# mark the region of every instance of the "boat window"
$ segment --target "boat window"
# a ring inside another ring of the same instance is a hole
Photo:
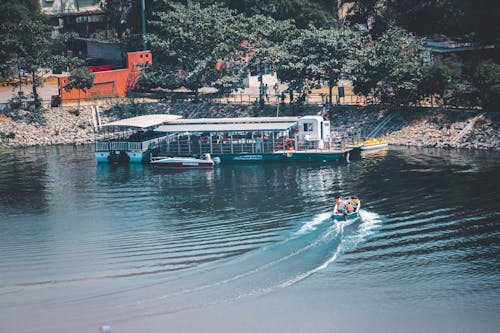
[[[313,124],[311,123],[304,123],[303,126],[303,131],[306,132],[312,132],[313,130]]]

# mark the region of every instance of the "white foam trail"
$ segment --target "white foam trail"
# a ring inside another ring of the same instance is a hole
[[[284,288],[288,287],[310,276],[315,273],[328,267],[331,263],[335,261],[342,252],[355,248],[359,243],[363,241],[369,236],[374,233],[376,228],[379,226],[382,221],[380,215],[372,212],[361,210],[360,215],[362,222],[359,228],[359,232],[354,235],[344,237],[343,233],[344,227],[350,225],[353,221],[335,223],[338,227],[340,237],[341,237],[339,245],[333,255],[320,265],[313,269],[303,273],[291,279],[280,284],[279,287]],[[303,228],[307,225],[306,223]]]
[[[315,216],[312,220],[307,222],[303,224],[299,231],[296,232],[296,234],[304,234],[315,230],[317,225],[318,225],[329,219],[332,215],[331,211],[328,213],[322,213]]]
[[[339,246],[330,258],[321,265],[309,271],[303,273],[290,280],[284,282],[279,285],[279,287],[284,288],[288,287],[296,283],[305,279],[315,273],[321,270],[326,268],[331,263],[335,261],[341,252],[341,247]]]
[[[378,228],[382,221],[381,216],[376,213],[363,210],[360,211],[360,216],[363,222],[360,226],[360,230],[359,234],[361,235],[363,239],[372,234],[373,234],[375,229]]]

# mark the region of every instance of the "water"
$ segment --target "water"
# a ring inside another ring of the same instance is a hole
[[[171,172],[141,165],[95,165],[91,147],[50,147],[0,152],[0,332],[97,332],[100,325],[111,325],[113,333],[146,332],[460,332],[500,332],[500,242],[498,177],[500,162],[500,153],[482,152],[462,152],[432,149],[393,148],[388,153],[374,153],[351,158],[351,163],[342,162],[325,165],[223,165],[215,170]],[[359,195],[363,201],[360,219],[333,224],[330,209],[338,193]]]

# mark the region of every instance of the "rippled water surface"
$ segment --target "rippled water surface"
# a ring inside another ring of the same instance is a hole
[[[0,332],[97,332],[100,325],[111,325],[113,333],[156,332],[500,332],[500,197],[499,190],[500,153],[401,148],[393,148],[387,152],[352,157],[350,163],[310,164],[223,165],[216,169],[168,172],[145,165],[96,165],[91,147],[52,147],[0,152]],[[339,223],[332,222],[330,211],[333,199],[339,194],[359,194],[363,203],[360,219]]]

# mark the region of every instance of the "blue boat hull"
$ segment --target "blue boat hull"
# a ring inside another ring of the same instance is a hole
[[[289,152],[280,152],[265,154],[237,154],[219,155],[213,154],[223,162],[328,162],[338,160],[344,157],[346,153],[308,153],[291,151]]]

